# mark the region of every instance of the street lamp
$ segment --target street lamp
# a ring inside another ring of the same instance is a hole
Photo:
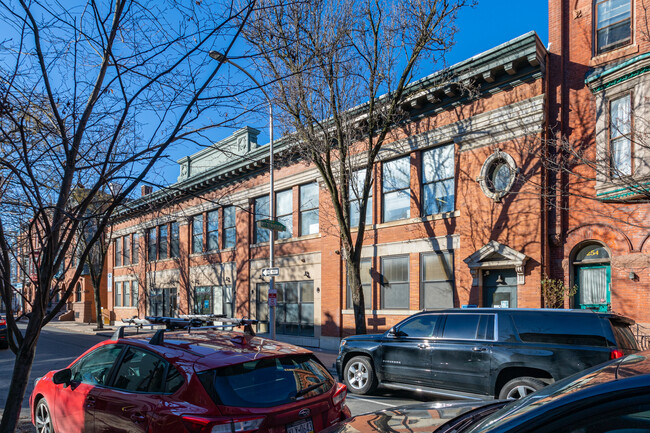
[[[274,158],[273,135],[273,112],[271,100],[265,90],[253,76],[249,72],[239,65],[227,58],[221,53],[211,50],[208,55],[215,60],[222,62],[226,62],[238,69],[251,79],[258,87],[262,92],[267,100],[269,108],[269,174],[270,178],[269,199],[269,213],[271,220],[275,221],[276,217],[275,213],[274,198]],[[269,305],[269,327],[271,339],[275,339],[275,305]],[[269,267],[274,268],[274,253],[275,231],[269,230],[270,234],[269,245]],[[269,293],[276,293],[274,285],[276,276],[270,275]]]

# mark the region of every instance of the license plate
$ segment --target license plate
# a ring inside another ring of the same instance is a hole
[[[309,419],[302,420],[292,423],[286,425],[286,429],[287,433],[314,433],[314,429],[313,424],[311,418],[307,418]]]

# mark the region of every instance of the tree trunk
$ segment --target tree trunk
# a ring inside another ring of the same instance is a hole
[[[41,321],[35,318],[31,318],[26,330],[23,342],[16,357],[11,381],[2,418],[0,422],[0,432],[7,433],[14,432],[17,426],[21,411],[23,401],[27,387],[36,349],[36,343],[40,334],[41,329],[39,325]]]
[[[355,322],[355,334],[366,334],[367,332],[365,314],[365,306],[364,295],[361,282],[360,273],[360,260],[355,260],[349,255],[346,260],[347,281],[350,287],[352,299]]]
[[[95,303],[96,311],[96,319],[97,329],[103,329],[103,320],[101,304],[100,289],[100,282],[93,281],[93,287]]]

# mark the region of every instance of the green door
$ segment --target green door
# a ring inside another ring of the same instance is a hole
[[[594,264],[590,265],[580,265],[575,267],[576,283],[578,290],[576,294],[576,303],[578,308],[583,309],[590,309],[603,312],[607,311],[611,301],[610,297],[611,269],[609,264]]]

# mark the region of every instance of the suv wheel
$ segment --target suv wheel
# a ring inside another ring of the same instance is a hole
[[[367,357],[361,356],[356,356],[349,360],[345,367],[344,376],[345,383],[351,392],[357,394],[367,394],[373,392],[377,386],[377,380],[371,362]]]
[[[499,399],[519,399],[546,386],[544,382],[532,377],[520,377],[511,380],[504,385],[500,391],[499,395]]]

